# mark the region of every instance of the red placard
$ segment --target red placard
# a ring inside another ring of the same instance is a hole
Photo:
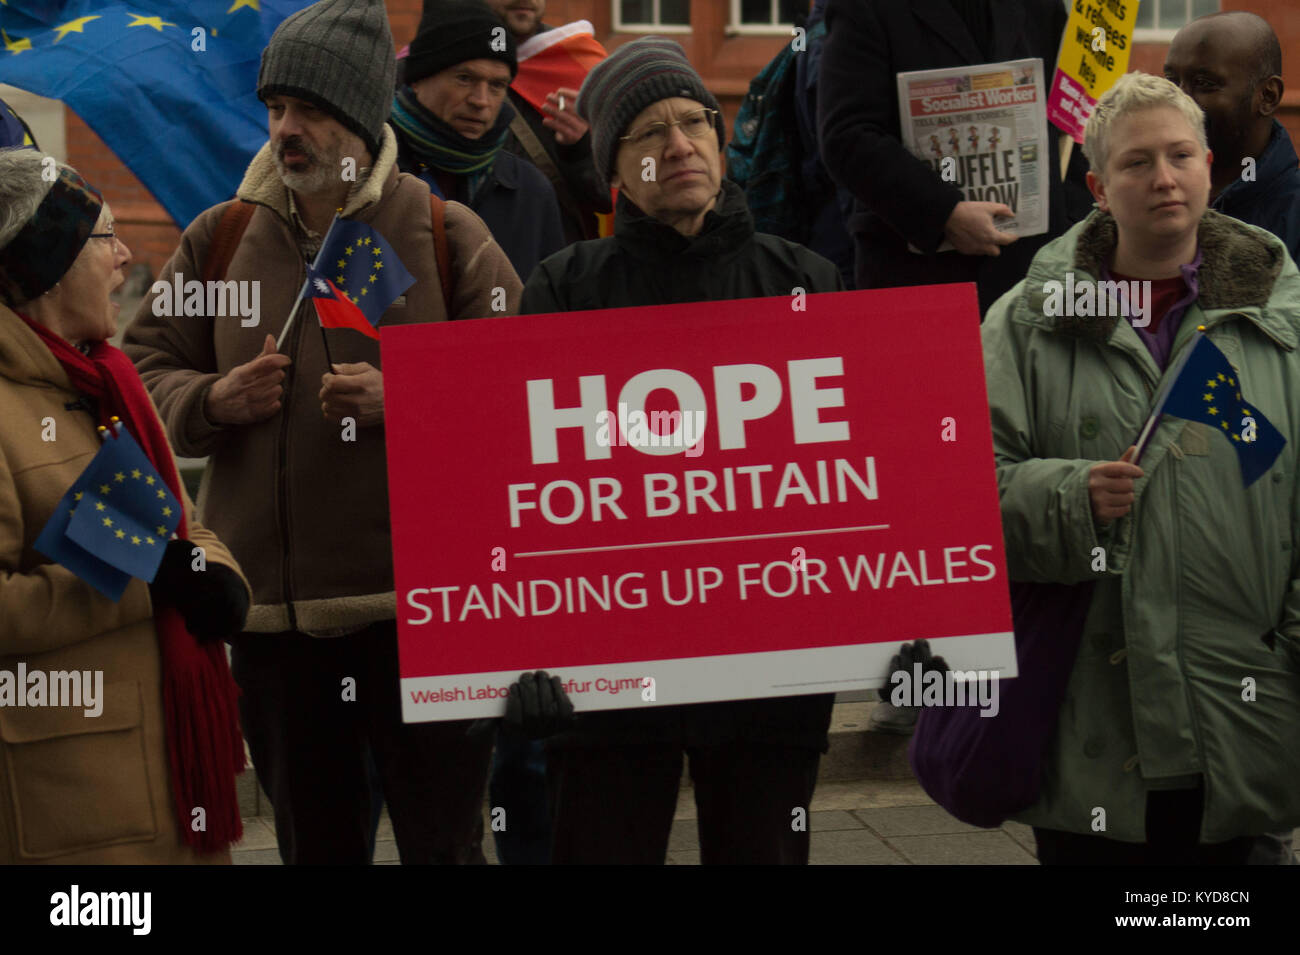
[[[658,705],[879,687],[898,642],[925,637],[955,668],[1016,671],[974,285],[941,286],[701,303],[381,328],[404,719],[408,722],[500,715],[506,687],[524,670],[543,668],[562,676],[579,710]]]

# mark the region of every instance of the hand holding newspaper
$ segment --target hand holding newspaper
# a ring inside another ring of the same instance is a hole
[[[897,74],[902,142],[918,158],[930,164],[939,178],[958,187],[966,200],[1004,203],[1015,212],[1014,218],[998,220],[996,228],[1023,237],[1047,232],[1049,156],[1041,58],[904,73]],[[945,241],[937,251],[951,251],[952,243]]]

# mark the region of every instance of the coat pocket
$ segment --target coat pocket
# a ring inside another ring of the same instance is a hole
[[[102,713],[96,717],[86,716],[82,707],[0,707],[0,737],[9,801],[12,806],[19,858],[36,860],[113,845],[154,839],[158,833],[148,770],[140,685],[135,680],[105,685]]]

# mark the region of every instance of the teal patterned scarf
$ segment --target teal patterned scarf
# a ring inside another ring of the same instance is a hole
[[[390,121],[403,134],[404,144],[412,159],[434,169],[468,178],[468,201],[472,202],[480,186],[489,174],[507,135],[514,111],[509,102],[503,102],[495,124],[476,140],[468,139],[420,104],[410,86],[403,86],[395,95]]]

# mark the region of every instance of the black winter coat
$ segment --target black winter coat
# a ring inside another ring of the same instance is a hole
[[[707,214],[701,235],[689,238],[643,213],[622,194],[617,205],[614,237],[573,244],[541,263],[526,282],[520,312],[527,314],[787,295],[798,285],[810,293],[843,290],[839,272],[831,262],[801,246],[770,235],[756,233],[742,191],[725,179],[721,207]],[[713,745],[741,740],[760,741],[826,750],[833,695],[814,695],[583,713],[575,730],[551,739],[552,745],[569,746],[616,741],[629,743],[662,742],[690,746]]]
[[[565,245],[561,217],[554,190],[543,173],[526,160],[517,157],[503,149],[498,154],[491,171],[480,187],[472,202],[468,200],[468,177],[458,177],[455,194],[443,197],[469,206],[483,221],[521,279],[529,274],[538,263]],[[416,160],[409,150],[402,132],[394,127],[399,143],[398,165],[401,170],[420,177],[436,195],[442,193],[431,169]]]
[[[1284,242],[1296,263],[1300,266],[1300,169],[1297,165],[1297,154],[1286,129],[1275,118],[1269,144],[1258,158],[1253,181],[1238,177],[1210,204],[1211,208],[1271,232]]]
[[[963,194],[955,185],[941,181],[928,164],[914,157],[902,143],[896,79],[897,73],[1037,57],[1042,59],[1045,85],[1050,85],[1067,15],[1061,0],[989,0],[993,19],[989,51],[982,51],[949,0],[830,0],[827,12],[828,35],[822,53],[818,101],[818,121],[823,161],[833,178],[856,199],[849,227],[855,235],[855,272],[858,288],[870,288],[977,281],[982,314],[994,300],[1024,277],[1036,250],[1090,212],[1091,200],[1082,179],[1087,166],[1079,148],[1073,150],[1069,180],[1064,187],[1059,174],[1059,131],[1049,122],[1049,233],[1015,241],[995,257],[934,252],[944,239],[943,225]],[[908,252],[909,243],[928,255]]]
[[[722,206],[707,214],[701,234],[688,238],[644,213],[620,194],[613,237],[572,244],[541,263],[526,281],[520,313],[527,314],[787,295],[797,286],[810,293],[842,290],[842,282],[833,263],[802,246],[771,235],[755,233],[742,190],[729,180],[723,180]]]

